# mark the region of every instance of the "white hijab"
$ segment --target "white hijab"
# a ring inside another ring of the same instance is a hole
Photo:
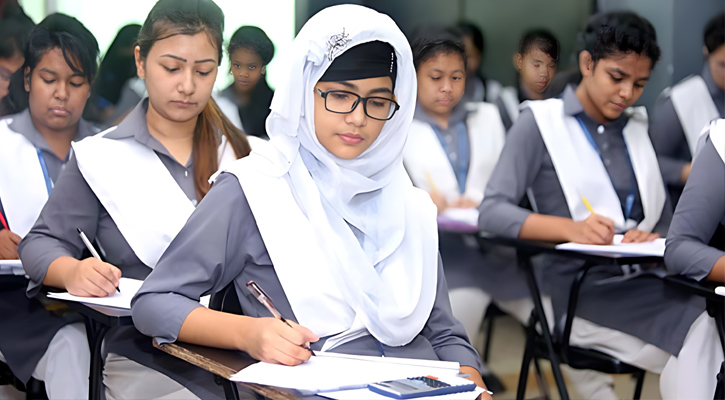
[[[311,226],[317,243],[324,253],[322,266],[308,264],[303,267],[310,273],[331,274],[338,290],[327,290],[319,284],[312,290],[302,282],[285,279],[284,267],[275,263],[282,286],[300,323],[317,332],[340,333],[352,339],[368,332],[389,346],[406,345],[418,335],[429,318],[436,295],[438,262],[435,208],[427,195],[412,186],[402,165],[402,153],[413,115],[416,96],[416,81],[411,51],[405,36],[389,17],[362,6],[340,5],[322,10],[308,21],[295,39],[282,64],[288,67],[287,80],[277,87],[266,124],[271,145],[263,149],[255,149],[246,164],[251,164],[260,157],[266,160],[266,167],[258,172],[283,179],[289,187],[296,203],[287,206],[301,211]],[[394,117],[386,122],[377,140],[360,156],[351,160],[340,159],[325,149],[316,138],[314,123],[314,86],[335,58],[353,46],[375,40],[387,42],[395,49],[397,57],[396,99],[401,107]],[[348,316],[324,300],[338,294],[349,307]],[[343,328],[326,326],[319,315],[326,315],[328,319],[348,320]],[[297,229],[283,221],[271,229],[286,230]],[[256,218],[260,205],[251,205]],[[269,225],[260,227],[260,232],[269,232]]]

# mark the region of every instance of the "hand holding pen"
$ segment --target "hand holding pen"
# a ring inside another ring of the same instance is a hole
[[[264,305],[274,318],[254,318],[253,328],[247,337],[250,342],[244,349],[254,358],[265,362],[278,363],[288,365],[296,365],[305,361],[315,353],[309,348],[309,343],[320,339],[308,329],[284,318],[274,306],[270,297],[255,282],[251,281],[247,285],[248,289],[258,301]]]
[[[63,280],[63,286],[71,294],[84,297],[104,297],[119,291],[118,286],[121,275],[120,269],[108,263],[102,261],[97,251],[92,245],[82,230],[78,229],[79,235],[84,244],[94,256],[83,260],[77,260],[70,257],[62,257],[53,262],[59,264],[67,264],[62,269],[67,271]]]

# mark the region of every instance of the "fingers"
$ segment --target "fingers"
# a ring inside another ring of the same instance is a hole
[[[614,221],[598,214],[594,214],[589,218],[593,217],[596,222],[602,225],[607,227],[612,233],[613,234],[615,230],[615,225]]]
[[[110,282],[114,285],[114,292],[116,287],[117,287],[120,281],[121,275],[121,270],[111,264],[103,262],[99,260],[93,259],[94,261],[92,265],[93,269]]]
[[[635,229],[631,229],[625,233],[623,238],[622,243],[639,243],[653,240],[655,239],[648,239],[651,234],[647,232],[642,231]]]
[[[646,241],[649,242],[653,241],[660,238],[661,238],[660,234],[658,233],[651,233],[647,236]]]
[[[288,322],[292,325],[294,329],[303,334],[303,335],[308,343],[311,342],[317,342],[320,338],[310,330],[309,329],[298,324],[292,321],[288,320]]]
[[[19,244],[22,239],[21,237],[14,233],[9,231],[9,235],[10,239],[16,246],[19,245]]]

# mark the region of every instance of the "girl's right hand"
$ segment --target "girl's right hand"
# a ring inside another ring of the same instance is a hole
[[[83,297],[105,297],[115,293],[120,281],[122,274],[120,269],[113,265],[92,257],[80,261],[68,276],[64,283],[66,290],[73,295]]]
[[[308,329],[288,320],[292,327],[277,319],[265,317],[266,318],[252,318],[248,325],[249,329],[243,340],[241,349],[246,352],[252,357],[263,362],[287,365],[292,366],[300,364],[308,360],[312,353],[303,347],[309,347],[309,343],[318,341],[319,337]]]
[[[612,244],[613,238],[615,233],[613,221],[607,218],[597,214],[591,214],[586,220],[582,221],[573,222],[569,234],[569,241],[572,242],[584,244],[607,245]]]
[[[16,234],[7,229],[0,229],[0,259],[18,259],[18,246],[21,240],[21,238]]]
[[[444,195],[437,191],[431,191],[429,194],[433,202],[436,206],[437,208],[438,214],[442,213],[448,206],[446,199]]]

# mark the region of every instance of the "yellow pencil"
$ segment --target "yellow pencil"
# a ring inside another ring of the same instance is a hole
[[[438,191],[436,186],[429,172],[426,171],[425,173],[425,177],[430,187],[433,192],[437,192]]]
[[[583,195],[582,200],[588,211],[592,214],[596,214],[591,205],[585,196],[584,197]]]

